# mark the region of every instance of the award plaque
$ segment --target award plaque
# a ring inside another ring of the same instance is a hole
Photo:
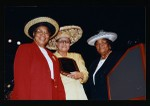
[[[70,72],[79,71],[77,64],[76,64],[75,60],[74,60],[70,58],[62,57],[64,58],[58,58],[60,65],[61,70],[61,74],[66,75],[70,74]]]

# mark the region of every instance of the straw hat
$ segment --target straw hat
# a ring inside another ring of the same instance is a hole
[[[101,31],[97,34],[91,37],[87,40],[87,43],[92,46],[94,46],[95,42],[100,39],[105,38],[111,40],[113,43],[117,38],[117,34],[113,32],[106,32],[103,30],[99,30]]]
[[[26,24],[24,28],[24,32],[29,38],[33,39],[33,35],[32,35],[35,28],[36,28],[40,25],[44,25],[48,27],[51,33],[50,39],[56,35],[59,29],[59,26],[57,22],[51,18],[47,17],[37,17],[39,18],[35,18],[31,20]]]
[[[79,40],[82,36],[83,30],[82,31],[81,27],[74,25],[68,25],[66,26],[60,27],[60,30],[58,34],[56,35],[58,36],[53,37],[55,38],[50,39],[48,45],[46,47],[51,50],[56,50],[57,49],[56,46],[56,40],[57,40],[63,37],[66,37],[70,39],[71,43],[70,45],[72,45]]]

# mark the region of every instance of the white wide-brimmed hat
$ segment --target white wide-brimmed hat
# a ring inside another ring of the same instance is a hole
[[[103,30],[99,30],[101,31],[97,34],[91,37],[87,40],[87,43],[92,46],[94,46],[95,42],[100,39],[105,38],[112,41],[113,43],[117,38],[117,34],[113,32],[106,32]]]
[[[49,41],[46,47],[51,50],[56,50],[57,49],[56,44],[56,40],[60,39],[61,38],[66,37],[70,39],[71,43],[70,45],[72,45],[76,42],[82,37],[83,31],[81,28],[81,27],[74,25],[68,25],[66,26],[60,27],[60,29],[57,35],[51,39]]]
[[[50,39],[56,35],[59,29],[59,26],[57,22],[53,19],[49,17],[38,17],[36,18],[35,18],[31,20],[26,24],[24,28],[24,32],[29,38],[33,39],[33,35],[32,35],[35,28],[39,26],[38,25],[42,24],[43,25],[47,26],[49,29],[51,33]]]

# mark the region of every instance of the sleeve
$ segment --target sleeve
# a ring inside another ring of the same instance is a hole
[[[80,79],[81,84],[82,83],[85,83],[88,79],[88,73],[87,69],[85,65],[85,62],[82,57],[81,54],[77,54],[77,64],[79,68],[79,71],[83,73],[84,78],[82,79]]]
[[[22,45],[20,45],[16,53],[14,63],[14,85],[15,99],[20,100],[28,100],[30,96],[30,72],[31,58],[31,54],[30,52],[32,51],[28,51],[30,50],[26,48]]]
[[[59,96],[59,100],[66,100],[65,90],[62,82],[60,77],[60,73],[59,75],[59,81],[58,79],[59,83],[59,87],[60,86],[58,90],[59,94],[58,92]]]
[[[56,61],[57,63],[57,71],[56,70],[55,75],[57,73],[57,79],[59,88],[58,86],[58,93],[57,91],[58,96],[57,100],[66,100],[66,98],[64,86],[61,79],[60,73],[60,69],[58,60]],[[57,58],[56,56],[55,58]]]

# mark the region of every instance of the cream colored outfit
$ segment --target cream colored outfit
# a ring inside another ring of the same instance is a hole
[[[70,52],[69,54],[68,52],[66,57],[71,58],[75,60],[78,66],[80,72],[82,72],[84,76],[84,78],[82,79],[77,80],[66,76],[61,74],[61,78],[65,89],[66,96],[66,100],[87,100],[87,97],[84,90],[82,83],[85,83],[87,81],[88,77],[88,72],[85,66],[85,63],[82,57],[79,53],[75,53],[71,52],[73,53]],[[57,51],[53,54],[55,55],[59,58],[60,57],[62,57]]]

